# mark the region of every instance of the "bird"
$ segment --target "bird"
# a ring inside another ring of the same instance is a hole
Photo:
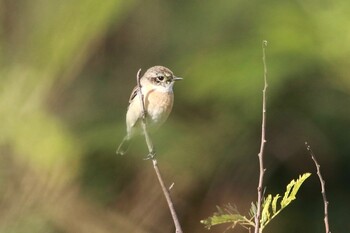
[[[152,129],[156,129],[162,125],[167,119],[172,109],[174,100],[173,86],[176,81],[182,80],[182,78],[175,76],[171,70],[163,66],[154,66],[149,68],[140,79],[141,93],[138,84],[133,90],[129,99],[129,104],[126,115],[126,134],[115,153],[122,156],[127,152],[131,140],[134,136],[142,133],[140,122],[143,116],[143,108],[140,96],[142,92],[145,111],[147,126]]]

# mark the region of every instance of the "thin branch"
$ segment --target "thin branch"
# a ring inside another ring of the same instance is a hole
[[[318,162],[316,159],[316,157],[307,141],[305,143],[306,147],[310,154],[313,161],[314,161],[317,171],[317,175],[318,175],[321,186],[321,191],[323,199],[324,205],[324,219],[325,229],[326,233],[331,233],[330,231],[328,219],[328,207],[329,203],[327,200],[325,188],[325,181],[322,177],[319,163]]]
[[[156,153],[151,139],[147,130],[146,115],[145,105],[144,102],[144,98],[141,87],[140,80],[140,76],[141,68],[137,73],[137,83],[139,92],[139,96],[142,106],[142,119],[141,123],[146,142],[149,152],[149,158],[152,159],[153,166],[159,182],[165,197],[174,222],[176,233],[183,233],[182,229],[177,216],[169,191],[166,187],[165,185],[158,166],[158,163],[155,157]]]
[[[264,74],[264,86],[263,93],[262,114],[262,121],[261,140],[260,151],[258,155],[259,161],[259,181],[257,190],[258,192],[258,196],[257,209],[255,217],[255,231],[253,232],[257,233],[262,232],[262,229],[260,229],[261,209],[263,197],[263,181],[265,170],[263,161],[264,149],[266,141],[265,137],[266,119],[266,91],[268,86],[267,81],[267,70],[266,61],[265,50],[267,46],[267,42],[265,39],[262,43],[263,58]]]
[[[154,147],[147,130],[146,121],[146,113],[144,101],[144,96],[142,92],[140,80],[140,75],[141,69],[139,69],[137,73],[137,83],[138,87],[139,95],[138,94],[142,107],[142,119],[141,123],[147,146],[149,151],[149,155],[151,158],[155,156],[155,154]]]

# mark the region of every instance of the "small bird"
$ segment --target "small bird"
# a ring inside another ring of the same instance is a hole
[[[174,76],[173,72],[168,68],[161,66],[155,66],[148,69],[140,79],[141,90],[143,97],[144,104],[146,112],[147,125],[151,128],[156,128],[163,124],[168,117],[172,109],[174,97],[173,88],[175,81],[182,80],[182,78]],[[130,144],[130,141],[134,135],[141,134],[140,120],[142,120],[143,110],[142,103],[140,99],[140,92],[137,85],[133,90],[130,97],[126,118],[127,133],[117,150],[116,153],[120,155],[124,155],[128,149]]]

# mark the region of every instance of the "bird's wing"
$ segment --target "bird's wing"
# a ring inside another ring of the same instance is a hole
[[[130,104],[137,95],[139,89],[138,86],[135,86],[131,94],[129,100],[129,102]]]

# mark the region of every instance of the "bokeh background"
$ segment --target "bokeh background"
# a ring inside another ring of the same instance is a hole
[[[151,136],[157,148],[159,165],[167,184],[176,183],[171,194],[185,232],[208,232],[199,221],[214,213],[216,205],[233,204],[245,215],[256,198],[258,176],[258,154],[260,143],[263,72],[261,42],[267,40],[268,91],[267,140],[265,156],[266,174],[266,193],[283,193],[287,182],[305,172],[314,173],[302,187],[296,201],[284,211],[266,228],[266,232],[323,232],[323,203],[314,165],[304,146],[305,140],[310,143],[319,160],[327,184],[331,232],[347,232],[350,228],[349,216],[350,174],[350,2],[345,0],[329,1],[243,1],[157,0],[141,1],[95,0],[55,1],[33,0],[0,0],[0,233],[98,233],[117,232],[145,233],[175,232],[172,221],[150,161],[143,160],[147,150],[142,136],[135,140],[127,156],[116,156],[115,151],[125,132],[125,116],[129,95],[135,84],[135,75],[139,68],[146,69],[154,65],[165,65],[185,79],[175,85],[175,102],[173,112],[164,126]],[[226,226],[212,228],[210,232],[224,232]],[[237,228],[235,232],[248,232],[244,229]]]

